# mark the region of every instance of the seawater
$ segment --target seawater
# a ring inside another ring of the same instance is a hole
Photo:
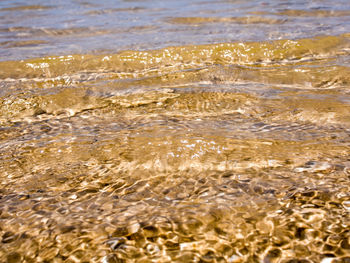
[[[0,1],[0,262],[310,262],[350,262],[350,91],[350,3],[346,1],[228,1],[37,1]]]

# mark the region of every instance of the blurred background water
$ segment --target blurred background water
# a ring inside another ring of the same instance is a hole
[[[50,55],[63,55],[75,53],[106,52],[113,52],[129,49],[156,49],[172,45],[216,43],[238,41],[265,41],[286,38],[291,39],[309,37],[320,35],[336,35],[349,32],[350,20],[350,2],[345,0],[331,1],[324,0],[304,1],[224,1],[203,1],[199,0],[189,1],[118,1],[1,1],[0,8],[0,60],[13,60]],[[186,18],[199,17],[211,19],[206,21],[180,20]],[[250,22],[243,19],[248,17],[252,18]],[[230,20],[233,16],[236,20]]]

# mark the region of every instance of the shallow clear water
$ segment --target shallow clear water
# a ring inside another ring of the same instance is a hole
[[[0,262],[323,262],[348,262],[350,258],[350,114],[350,40],[350,3],[346,1],[238,1],[63,1],[0,1]]]

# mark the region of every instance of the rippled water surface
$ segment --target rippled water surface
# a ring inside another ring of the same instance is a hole
[[[282,1],[239,0],[149,1],[78,1],[4,1],[0,2],[0,262],[260,262],[264,263],[319,262],[323,263],[350,262],[350,2],[346,0]]]

